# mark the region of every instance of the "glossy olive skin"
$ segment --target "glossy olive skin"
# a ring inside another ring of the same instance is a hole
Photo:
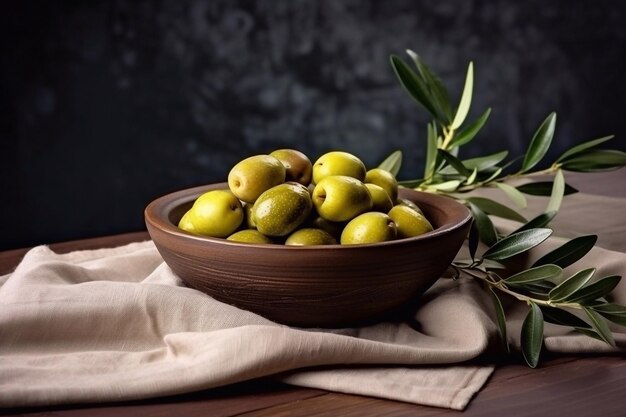
[[[363,162],[356,156],[346,152],[338,151],[333,151],[325,154],[316,160],[313,166],[313,182],[318,185],[324,177],[339,175],[348,176],[363,181],[366,173],[366,168]]]
[[[392,201],[388,193],[381,187],[375,184],[369,183],[364,183],[370,193],[373,202],[372,211],[376,211],[386,213],[393,207]]]
[[[382,188],[388,193],[390,198],[392,202],[397,200],[398,196],[398,183],[394,175],[387,171],[379,168],[374,168],[367,171],[364,181],[366,183],[370,183],[378,185]]]
[[[285,245],[296,246],[305,246],[322,245],[337,244],[337,240],[327,232],[321,229],[311,228],[303,228],[295,231],[285,240]]]
[[[396,239],[397,233],[396,226],[389,216],[383,213],[377,212],[368,212],[358,216],[350,221],[343,230],[340,241],[342,245],[375,243],[393,240]]]
[[[342,222],[350,220],[360,214],[370,210],[373,204],[371,196],[366,186],[360,181],[354,178],[346,176],[330,176],[324,178],[315,186],[312,197],[315,208],[320,216],[330,221],[337,222]]]
[[[242,201],[249,203],[254,203],[259,196],[264,192],[269,189],[284,182],[286,177],[286,170],[283,164],[275,157],[268,155],[255,155],[241,161],[234,166],[229,173],[228,178],[228,185],[233,194]]]
[[[178,225],[181,229],[194,234],[222,238],[226,237],[233,233],[242,223],[244,216],[242,205],[230,190],[214,190],[206,193],[197,198],[190,210],[184,215]]]
[[[395,205],[389,212],[389,217],[393,220],[396,225],[398,233],[398,238],[405,238],[417,236],[432,231],[433,227],[423,214],[416,211],[412,208],[404,205]]]
[[[403,198],[398,198],[396,201],[396,205],[401,205],[409,207],[421,214],[423,215],[423,211],[421,209],[417,204],[410,200]]]
[[[227,240],[244,243],[259,244],[272,244],[273,242],[271,239],[255,229],[245,229],[234,233],[227,238]]]
[[[309,158],[303,153],[294,149],[279,149],[268,154],[278,159],[284,166],[286,170],[286,176],[285,181],[293,181],[301,184],[307,186],[311,183],[312,177],[312,164]]]
[[[308,190],[305,186],[294,183],[284,183],[271,188],[260,195],[253,207],[253,218],[258,231],[268,236],[285,236],[289,234],[302,224],[308,217],[312,208],[312,201]]]

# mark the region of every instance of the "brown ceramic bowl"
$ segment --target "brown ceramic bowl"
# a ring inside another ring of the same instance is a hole
[[[382,243],[345,246],[338,245],[302,247],[248,244],[233,242],[223,239],[195,236],[178,229],[177,223],[198,196],[209,190],[227,188],[226,182],[179,191],[156,199],[146,207],[145,216],[147,228],[157,248],[167,264],[186,284],[219,300],[256,313],[279,323],[307,327],[339,327],[389,318],[401,311],[401,307],[416,301],[444,272],[460,248],[469,229],[471,216],[465,207],[449,198],[405,189],[400,189],[400,196],[418,203],[436,230],[421,236]]]

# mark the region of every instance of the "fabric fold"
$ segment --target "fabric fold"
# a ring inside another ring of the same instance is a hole
[[[301,368],[353,364],[415,365],[460,363],[476,357],[486,349],[494,330],[479,301],[477,286],[472,282],[456,283],[444,279],[431,290],[430,299],[415,315],[419,330],[407,323],[381,323],[357,329],[297,329],[274,323],[257,315],[220,302],[195,290],[184,287],[179,279],[163,264],[151,241],[94,253],[58,255],[44,247],[34,248],[0,290],[0,394],[0,403],[4,406],[40,405],[71,402],[127,400],[180,393],[209,388]],[[431,376],[454,373],[461,380],[476,367],[460,368],[455,371],[433,368],[428,371]],[[432,399],[444,407],[456,391],[440,401]],[[425,369],[416,368],[403,374],[424,373]],[[334,383],[342,377],[339,370]],[[376,390],[369,389],[369,395],[375,395]],[[441,322],[447,316],[448,326]]]

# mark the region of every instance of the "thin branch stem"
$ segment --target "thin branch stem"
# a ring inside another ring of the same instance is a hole
[[[449,127],[444,127],[443,131],[444,135],[443,144],[442,142],[441,149],[444,150],[448,150],[448,147],[454,136],[455,130],[448,126]]]
[[[527,303],[531,301],[539,305],[561,308],[567,308],[582,309],[582,306],[578,303],[562,303],[545,300],[540,299],[521,294],[510,289],[506,284],[497,274],[493,273],[485,272],[479,269],[459,266],[457,266],[457,269],[466,274],[474,278],[482,280],[492,287],[497,289],[512,296],[518,300],[523,301]]]
[[[454,191],[461,192],[467,192],[472,191],[480,187],[489,186],[494,183],[499,182],[505,182],[513,179],[535,177],[533,176],[551,175],[559,169],[560,165],[554,163],[551,167],[543,170],[527,173],[518,173],[506,175],[506,176],[494,179],[488,182],[478,182],[460,187]]]

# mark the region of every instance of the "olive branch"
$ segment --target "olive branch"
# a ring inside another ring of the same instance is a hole
[[[491,108],[486,109],[476,120],[466,123],[472,100],[474,72],[473,62],[469,63],[464,86],[456,110],[452,110],[449,94],[443,83],[415,52],[407,51],[415,70],[398,56],[392,55],[390,59],[394,72],[407,93],[432,115],[433,120],[427,124],[425,165],[423,178],[399,182],[403,186],[422,191],[446,195],[466,205],[472,213],[473,220],[468,238],[470,260],[453,262],[451,266],[454,277],[466,276],[480,280],[493,299],[500,336],[508,352],[506,320],[500,297],[505,294],[527,304],[529,309],[521,329],[521,349],[526,363],[533,368],[538,365],[543,342],[544,322],[571,327],[575,331],[616,346],[606,320],[626,327],[626,307],[608,302],[607,297],[620,281],[621,276],[594,277],[595,268],[585,269],[564,278],[562,269],[579,260],[593,248],[598,237],[594,235],[580,236],[567,242],[540,258],[528,269],[511,275],[502,262],[528,251],[544,242],[552,233],[549,224],[559,210],[563,197],[578,191],[566,183],[563,171],[594,172],[612,170],[626,165],[626,153],[616,150],[597,148],[602,144],[612,139],[613,135],[591,140],[570,148],[545,169],[535,169],[549,150],[555,131],[556,113],[550,113],[536,130],[524,155],[506,162],[508,151],[467,159],[459,159],[460,148],[474,140],[489,119]],[[526,195],[550,196],[545,212],[529,220],[512,208],[488,198],[467,195],[472,191],[486,187],[497,188],[507,196],[516,207],[527,207]],[[402,163],[402,151],[396,150],[378,166],[397,176]],[[498,231],[489,216],[501,217],[521,223],[519,228],[508,234]],[[511,181],[540,175],[553,175],[553,181],[532,182],[516,186],[510,185]],[[481,255],[477,256],[479,240],[488,247]]]

